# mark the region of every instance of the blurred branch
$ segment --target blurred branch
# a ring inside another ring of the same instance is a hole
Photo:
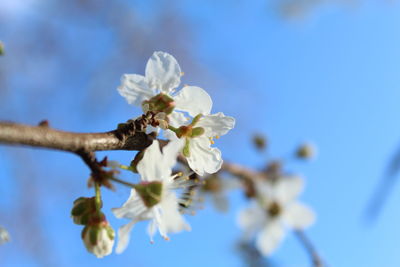
[[[366,219],[371,221],[377,218],[382,210],[387,199],[390,195],[398,179],[398,174],[400,170],[400,149],[397,149],[391,159],[383,175],[383,176],[379,182],[378,186],[376,186],[375,191],[368,203],[365,213]]]
[[[299,240],[303,246],[307,251],[310,256],[314,267],[322,267],[324,266],[323,262],[321,258],[317,252],[314,246],[310,240],[307,236],[304,231],[296,230],[295,233],[296,236]]]

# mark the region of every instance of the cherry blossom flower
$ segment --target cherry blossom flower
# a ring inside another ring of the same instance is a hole
[[[275,181],[271,180],[266,180],[256,183],[257,196],[255,201],[247,208],[241,211],[238,216],[238,224],[244,230],[245,238],[250,238],[256,234],[256,246],[261,253],[265,255],[270,255],[279,246],[285,235],[285,228],[292,228],[298,230],[304,229],[311,225],[315,220],[315,215],[311,209],[304,205],[296,201],[296,197],[300,194],[303,188],[303,180],[297,177],[281,177]]]
[[[142,159],[137,165],[137,169],[141,177],[142,182],[132,189],[129,199],[124,203],[122,207],[113,209],[114,215],[118,218],[126,218],[131,220],[131,222],[121,227],[118,232],[119,239],[116,251],[118,253],[122,253],[128,245],[130,233],[133,227],[137,222],[145,220],[151,220],[148,229],[151,242],[153,242],[153,237],[157,229],[161,236],[168,240],[168,232],[178,232],[184,230],[190,230],[190,226],[188,225],[179,211],[179,201],[174,190],[183,186],[182,180],[176,178],[176,176],[172,176],[172,168],[176,162],[176,158],[181,147],[179,143],[171,142],[163,148],[163,152],[161,152],[157,139],[152,145],[147,148]]]
[[[211,146],[214,142],[213,138],[218,138],[223,135],[224,135],[235,126],[235,119],[232,117],[226,116],[221,112],[211,115],[207,113],[197,115],[190,124],[187,120],[179,122],[184,125],[171,131],[167,131],[163,134],[170,140],[175,140],[177,137],[186,143],[183,148],[183,154],[186,158],[191,169],[199,175],[202,176],[206,173],[211,174],[217,172],[221,167],[223,162],[220,149]]]
[[[176,88],[179,86],[182,74],[181,69],[175,58],[171,55],[167,53],[158,51],[153,53],[147,63],[144,76],[136,74],[126,74],[122,76],[122,82],[117,91],[126,99],[129,104],[141,106],[145,112],[150,111],[164,112],[171,116],[168,118],[173,121],[177,117],[182,117],[182,114],[178,114],[174,110],[184,111],[193,116],[202,113],[209,113],[212,105],[212,100],[206,91],[199,87],[195,86],[185,86],[179,91],[175,93]]]

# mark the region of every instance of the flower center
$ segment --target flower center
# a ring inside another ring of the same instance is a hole
[[[282,210],[280,205],[276,202],[272,202],[267,209],[267,212],[270,217],[276,217],[281,214],[281,212]]]
[[[145,113],[149,111],[158,112],[163,112],[167,114],[173,113],[172,112],[175,107],[175,103],[173,99],[169,96],[163,93],[161,93],[157,95],[149,99],[150,100],[143,101],[142,106],[142,108]]]
[[[160,202],[161,201],[162,189],[163,185],[161,182],[155,181],[153,182],[145,182],[135,185],[135,189],[137,193],[138,193],[146,207],[150,208],[154,206]]]

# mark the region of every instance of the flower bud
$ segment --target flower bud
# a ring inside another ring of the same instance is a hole
[[[3,55],[4,53],[4,46],[2,42],[0,40],[0,55]]]
[[[258,134],[253,136],[253,143],[257,150],[262,151],[267,147],[267,140],[265,136]]]
[[[296,152],[296,156],[301,159],[312,159],[316,154],[316,149],[314,145],[308,143],[300,146]]]
[[[95,224],[90,224],[85,227],[82,232],[82,238],[84,242],[85,246],[90,253],[94,254],[97,258],[101,258],[110,254],[112,250],[114,243],[114,238],[115,234],[113,229],[106,220],[105,220]]]
[[[92,213],[93,215],[96,211],[95,201],[95,197],[89,198],[84,197],[80,197],[74,201],[73,207],[71,211],[71,215],[75,224],[82,225],[86,225],[89,221],[91,219]]]

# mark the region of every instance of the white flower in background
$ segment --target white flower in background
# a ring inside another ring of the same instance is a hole
[[[135,223],[144,220],[151,220],[148,229],[151,241],[152,242],[156,230],[158,230],[161,236],[168,240],[168,232],[178,232],[184,230],[190,230],[190,226],[185,221],[179,210],[179,201],[173,189],[179,188],[182,184],[180,180],[171,175],[173,166],[175,165],[177,156],[182,147],[177,142],[171,142],[163,148],[162,153],[157,140],[145,150],[143,159],[137,164],[137,170],[141,176],[142,182],[132,189],[129,199],[125,202],[121,208],[114,208],[113,213],[118,218],[126,218],[131,220],[131,222],[121,227],[118,232],[119,238],[116,253],[122,253],[128,245],[130,233]]]
[[[0,226],[0,245],[5,244],[3,243],[9,242],[10,238],[8,231],[4,228]]]
[[[214,142],[213,138],[218,138],[223,135],[224,135],[235,126],[235,119],[232,117],[226,116],[221,112],[214,114],[204,113],[196,116],[191,123],[182,121],[180,123],[182,126],[176,129],[175,133],[169,130],[164,133],[165,137],[171,140],[175,140],[178,136],[185,144],[183,150],[183,154],[186,158],[191,169],[199,175],[202,176],[206,173],[211,174],[216,172],[221,168],[223,161],[221,155],[221,151],[217,148],[211,146]]]
[[[304,205],[296,201],[296,197],[300,194],[303,188],[303,180],[297,177],[281,177],[275,181],[265,180],[256,183],[256,188],[257,192],[256,201],[251,204],[251,206],[241,211],[238,216],[238,224],[245,232],[245,237],[250,238],[257,233],[256,242],[256,246],[263,255],[270,255],[279,246],[285,235],[285,228],[292,228],[298,230],[304,229],[311,225],[315,220],[315,215],[311,209]]]
[[[122,76],[122,84],[118,87],[118,91],[127,101],[130,104],[142,107],[145,113],[149,110],[168,113],[170,121],[174,121],[175,117],[182,118],[184,115],[173,111],[174,109],[186,112],[193,116],[202,113],[209,113],[212,105],[212,100],[206,91],[199,87],[193,86],[185,86],[179,92],[175,93],[175,89],[179,86],[182,73],[179,65],[174,57],[167,53],[158,51],[153,53],[146,65],[145,76],[134,74],[126,74]]]

